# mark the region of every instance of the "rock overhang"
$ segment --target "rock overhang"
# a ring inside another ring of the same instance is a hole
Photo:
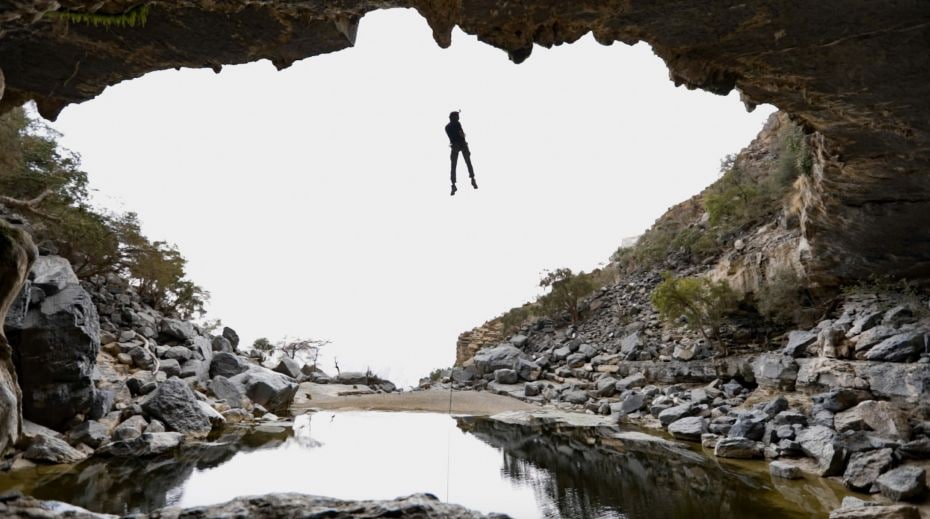
[[[0,100],[0,111],[33,99],[44,116],[53,118],[65,105],[93,98],[107,86],[155,70],[176,67],[218,67],[267,58],[280,69],[299,59],[351,47],[363,15],[372,10],[395,7],[415,9],[426,19],[439,46],[449,46],[454,26],[506,52],[515,63],[526,60],[537,45],[544,47],[573,42],[591,31],[600,44],[647,42],[666,63],[674,83],[722,94],[738,88],[747,107],[771,102],[815,135],[816,165],[803,197],[802,232],[812,252],[807,270],[821,283],[834,283],[878,272],[919,277],[930,277],[930,227],[923,224],[930,205],[930,49],[930,4],[920,0],[904,0],[891,4],[860,0],[792,3],[774,0],[740,1],[553,1],[500,2],[487,0],[313,1],[234,1],[184,0],[175,2],[95,1],[9,2],[0,7],[0,68],[6,77],[6,92]],[[112,20],[141,6],[150,6],[146,24],[130,27],[72,22],[63,13],[93,13]]]

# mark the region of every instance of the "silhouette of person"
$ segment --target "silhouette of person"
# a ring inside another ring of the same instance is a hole
[[[450,140],[451,154],[450,158],[451,162],[451,191],[450,195],[454,196],[457,190],[456,185],[456,171],[458,156],[460,152],[463,156],[468,169],[472,185],[474,189],[478,188],[475,178],[473,167],[470,158],[470,151],[467,143],[465,139],[465,134],[459,121],[459,112],[451,112],[449,115],[450,122],[445,126],[446,133]]]

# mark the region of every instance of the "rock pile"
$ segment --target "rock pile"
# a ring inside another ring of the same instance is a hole
[[[930,317],[925,301],[902,303],[900,299],[871,294],[850,295],[833,317],[810,329],[789,332],[779,350],[746,352],[723,357],[684,329],[664,329],[647,298],[658,279],[647,274],[637,274],[601,291],[585,302],[589,317],[575,327],[544,319],[524,328],[507,342],[479,349],[472,358],[444,373],[446,382],[463,389],[487,390],[569,410],[614,416],[617,420],[666,429],[674,438],[701,443],[720,458],[769,459],[773,476],[799,478],[798,457],[814,460],[819,476],[838,476],[849,489],[865,493],[880,493],[889,500],[921,500],[926,492],[925,474],[912,461],[930,459],[930,420],[921,405],[930,394],[930,359],[925,342],[930,330]],[[737,337],[742,331],[736,325],[727,331]]]
[[[145,303],[132,286],[116,275],[97,276],[81,284],[65,259],[54,256],[40,256],[5,326],[15,353],[14,358],[23,388],[26,425],[20,453],[12,463],[73,463],[93,453],[115,456],[148,456],[172,451],[186,440],[202,439],[222,424],[272,418],[274,413],[285,413],[298,388],[298,382],[308,378],[298,366],[295,371],[270,370],[235,352],[239,337],[230,327],[213,336],[193,323],[166,316]]]

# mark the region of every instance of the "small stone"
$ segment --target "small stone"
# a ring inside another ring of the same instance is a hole
[[[764,446],[760,443],[746,438],[732,437],[720,439],[715,447],[714,453],[716,457],[742,459],[760,459],[764,457]]]
[[[775,477],[786,479],[798,479],[802,478],[802,471],[798,466],[782,461],[774,461],[769,464],[770,474]]]

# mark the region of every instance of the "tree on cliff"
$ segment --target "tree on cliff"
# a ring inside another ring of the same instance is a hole
[[[567,268],[560,268],[546,273],[539,283],[540,287],[550,289],[548,293],[540,297],[537,301],[544,313],[552,313],[558,311],[566,311],[570,316],[573,324],[579,322],[581,315],[579,305],[580,299],[592,292],[596,286],[591,276],[582,272],[576,274]]]
[[[145,301],[159,310],[174,313],[185,319],[202,314],[209,294],[186,277],[186,260],[174,246],[163,242],[149,240],[141,231],[139,219],[135,213],[116,214],[99,209],[91,205],[87,173],[80,168],[80,156],[59,146],[58,133],[19,107],[0,117],[0,204],[31,219],[34,239],[70,261],[79,278],[113,273],[127,277]]]

